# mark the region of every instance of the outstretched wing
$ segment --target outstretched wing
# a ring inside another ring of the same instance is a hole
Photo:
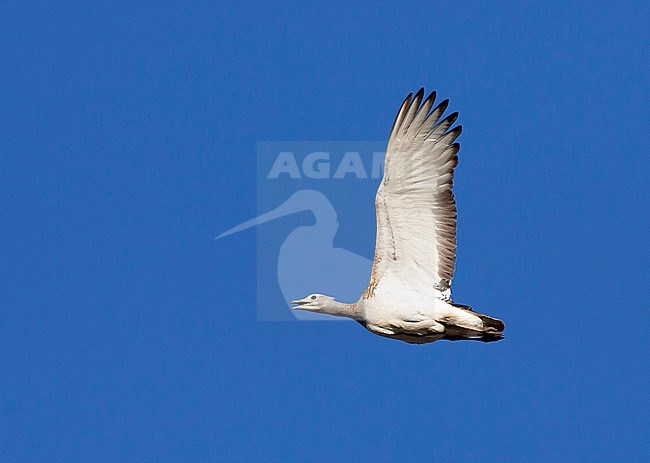
[[[376,195],[377,237],[371,280],[364,297],[370,297],[380,278],[388,272],[396,273],[413,287],[424,286],[438,290],[443,298],[450,299],[450,290],[455,264],[457,211],[452,191],[454,170],[458,162],[459,144],[454,142],[461,132],[461,125],[450,129],[459,114],[455,112],[440,120],[448,105],[448,100],[444,100],[434,108],[435,92],[431,93],[423,103],[424,88],[414,96],[409,95],[402,104],[391,131],[386,154],[383,179]]]

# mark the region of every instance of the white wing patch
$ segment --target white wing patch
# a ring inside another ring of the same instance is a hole
[[[457,154],[461,145],[454,142],[461,132],[461,125],[450,129],[459,113],[453,113],[440,120],[448,105],[447,99],[432,109],[436,95],[434,91],[423,103],[424,88],[414,96],[409,95],[401,106],[390,134],[386,156],[383,179],[376,195],[377,235],[373,268],[370,283],[363,298],[371,297],[375,287],[385,272],[397,273],[410,286],[416,289],[421,285],[438,290],[443,299],[449,299],[456,258],[456,205],[452,191],[454,170],[458,162]]]

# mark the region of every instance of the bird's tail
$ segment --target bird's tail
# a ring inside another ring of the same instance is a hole
[[[454,306],[468,312],[482,320],[483,328],[478,332],[458,326],[446,326],[445,332],[447,333],[446,338],[451,340],[462,339],[475,339],[487,342],[496,341],[503,338],[503,332],[505,328],[503,321],[474,311],[471,307],[454,303],[453,306]],[[471,333],[468,331],[474,331]]]

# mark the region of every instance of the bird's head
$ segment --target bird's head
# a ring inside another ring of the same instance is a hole
[[[320,313],[327,313],[328,309],[332,304],[336,300],[332,297],[321,294],[315,293],[316,294],[311,294],[306,297],[305,298],[291,301],[295,306],[291,308],[294,310],[302,310]]]

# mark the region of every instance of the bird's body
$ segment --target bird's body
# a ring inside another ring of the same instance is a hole
[[[475,336],[481,336],[482,328],[481,320],[467,311],[459,308],[444,300],[434,290],[424,291],[420,288],[412,286],[408,282],[396,275],[387,275],[377,286],[373,295],[366,299],[361,299],[357,303],[360,312],[364,314],[365,326],[371,332],[385,336],[413,342],[431,342],[445,337],[446,325],[462,326],[466,331],[472,331]]]
[[[452,191],[454,170],[458,162],[459,144],[454,142],[461,132],[460,126],[450,128],[459,114],[454,113],[440,120],[448,105],[447,99],[434,108],[435,92],[422,102],[425,90],[421,89],[415,96],[409,95],[401,106],[390,134],[385,163],[384,176],[376,196],[377,233],[374,259],[369,285],[355,304],[343,304],[328,296],[313,294],[303,299],[294,301],[297,309],[356,319],[370,331],[376,334],[413,343],[425,343],[443,339],[472,339],[491,341],[501,339],[504,326],[501,321],[473,311],[470,307],[452,303],[451,287],[456,257],[456,205]]]

